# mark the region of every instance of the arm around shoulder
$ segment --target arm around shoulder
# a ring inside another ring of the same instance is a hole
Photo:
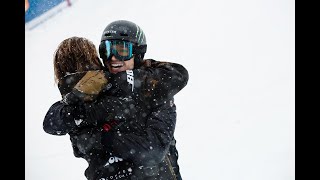
[[[167,99],[171,98],[176,94],[182,90],[187,84],[189,79],[189,74],[186,68],[182,65],[177,63],[161,61],[157,61],[152,59],[146,59],[148,60],[144,60],[144,65],[143,63],[142,69],[144,69],[149,72],[149,74],[147,78],[147,83],[146,83],[151,89],[154,93],[153,93],[157,98],[158,99]]]

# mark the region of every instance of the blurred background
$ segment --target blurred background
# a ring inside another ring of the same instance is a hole
[[[190,78],[187,86],[175,96],[177,108],[177,122],[175,135],[177,143],[181,173],[184,180],[295,180],[295,0],[139,0],[25,0],[25,83],[25,122],[25,180],[85,180],[84,172],[87,166],[86,160],[74,158],[69,136],[54,136],[45,133],[42,128],[42,122],[47,111],[52,104],[61,99],[57,86],[54,82],[53,61],[53,54],[61,41],[72,36],[81,36],[90,39],[98,47],[103,30],[110,22],[121,19],[129,20],[139,25],[146,34],[148,49],[145,58],[181,63],[188,69]]]

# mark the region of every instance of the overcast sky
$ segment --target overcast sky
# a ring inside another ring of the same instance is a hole
[[[54,136],[45,133],[42,128],[43,119],[50,106],[61,98],[58,89],[54,83],[53,62],[53,54],[59,43],[66,38],[73,36],[82,36],[91,40],[98,46],[102,32],[106,25],[114,20],[125,19],[137,23],[145,32],[149,49],[144,57],[180,63],[188,69],[190,78],[187,86],[175,96],[177,108],[177,123],[175,135],[177,143],[181,173],[184,180],[295,180],[295,25],[295,0],[155,0],[76,0],[71,7],[65,8],[34,28],[26,28],[25,33],[26,54],[25,67],[26,122],[25,169],[26,180],[85,180],[84,172],[87,166],[86,160],[74,157],[69,136]]]

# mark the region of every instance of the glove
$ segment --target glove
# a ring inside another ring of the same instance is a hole
[[[169,70],[173,68],[171,67],[173,63],[165,61],[158,61],[151,59],[146,59],[142,61],[141,65],[141,69],[152,68],[160,68],[158,67],[162,68],[169,69]]]
[[[74,87],[73,91],[72,92],[82,100],[85,101],[91,101],[95,99],[103,88],[107,85],[108,81],[108,80],[104,72],[100,70],[98,71],[88,71],[80,80]]]
[[[151,67],[152,65],[152,60],[150,59],[146,59],[144,60],[143,60],[141,64],[143,68],[144,67]]]

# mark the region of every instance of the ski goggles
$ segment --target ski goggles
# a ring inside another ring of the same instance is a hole
[[[118,59],[124,61],[130,60],[133,56],[133,43],[127,41],[115,40],[108,40],[101,42],[101,44],[99,50],[101,52],[99,52],[102,59],[111,60],[111,58],[113,55]]]

